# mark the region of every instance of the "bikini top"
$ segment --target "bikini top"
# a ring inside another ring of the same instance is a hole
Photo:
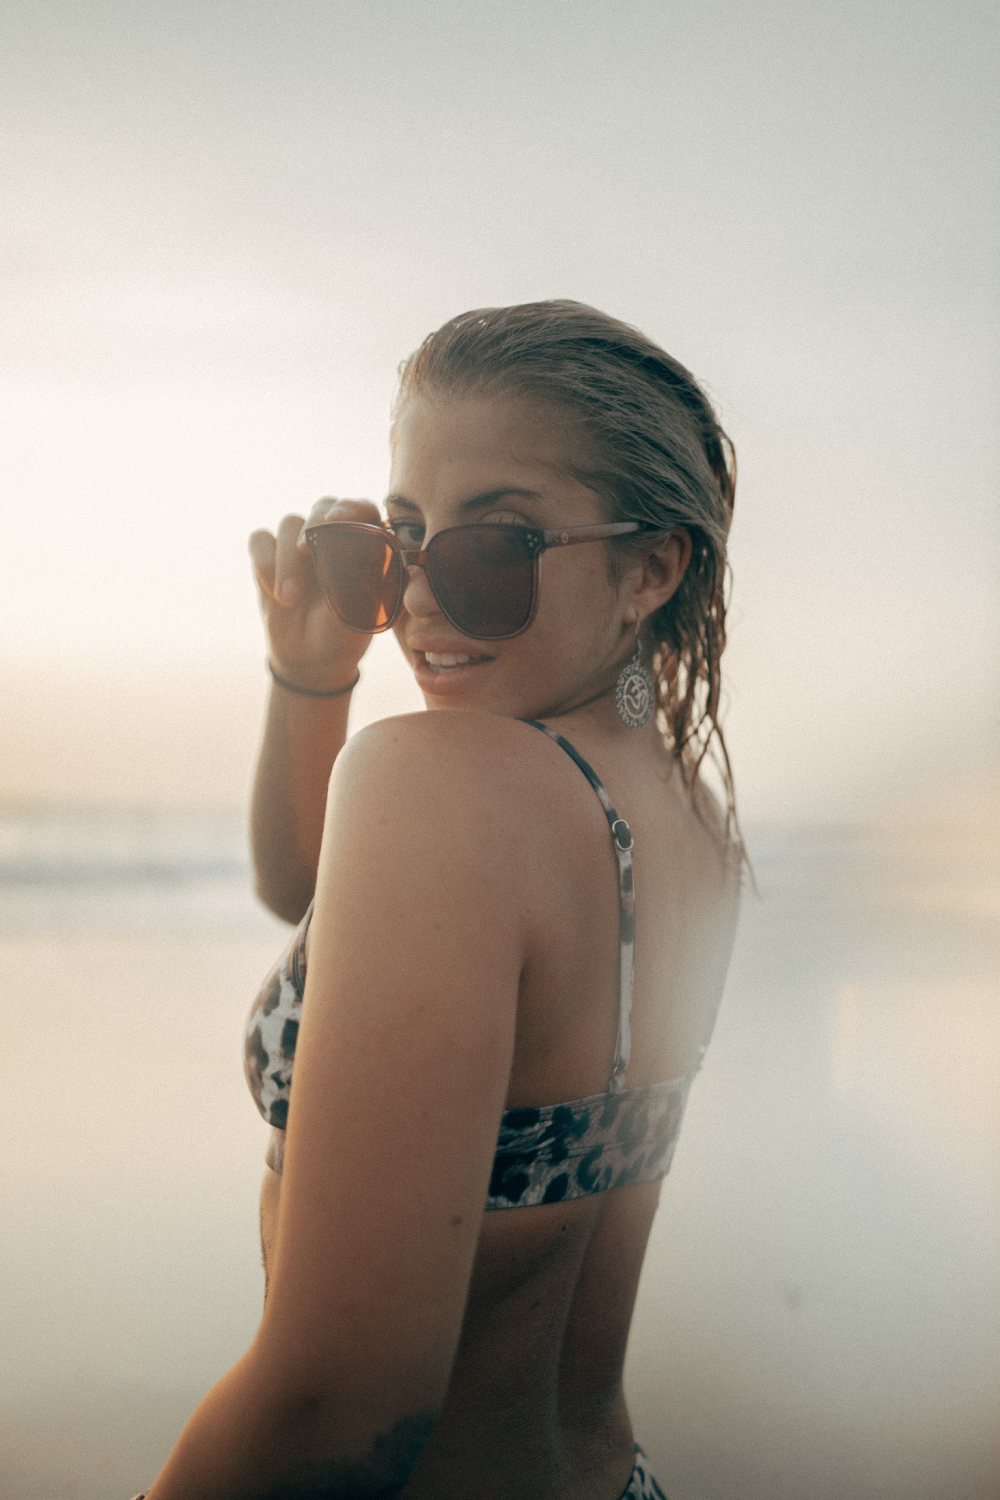
[[[488,1210],[531,1206],[577,1198],[629,1184],[661,1179],[669,1170],[689,1087],[702,1059],[690,1073],[645,1087],[625,1088],[623,1081],[631,1050],[630,1022],[634,955],[634,896],[631,831],[626,821],[619,817],[600,778],[570,742],[539,721],[523,720],[553,739],[583,772],[598,797],[609,826],[618,867],[620,910],[619,1024],[611,1076],[604,1092],[558,1103],[506,1109],[502,1115],[486,1204]],[[304,991],[306,939],[313,903],[260,990],[247,1020],[244,1065],[248,1085],[261,1115],[273,1128],[267,1154],[267,1165],[281,1172],[295,1049]]]

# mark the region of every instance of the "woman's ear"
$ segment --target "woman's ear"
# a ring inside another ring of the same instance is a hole
[[[666,603],[679,588],[692,555],[691,535],[683,529],[671,533],[648,551],[637,555],[634,567],[630,574],[631,582],[629,605],[637,611],[639,619],[645,619]]]

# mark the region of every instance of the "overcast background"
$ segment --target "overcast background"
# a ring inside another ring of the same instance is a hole
[[[997,361],[996,14],[991,2],[706,3],[702,0],[373,3],[5,3],[0,24],[4,246],[0,263],[4,584],[0,592],[0,798],[241,805],[263,696],[262,643],[244,550],[247,532],[327,493],[381,497],[386,483],[386,418],[396,364],[433,326],[466,307],[564,295],[591,302],[640,326],[696,372],[716,397],[739,454],[729,686],[731,745],[745,817],[855,819],[903,801],[924,811],[951,788],[978,785],[994,739],[997,711]],[[358,717],[418,705],[387,641],[369,660]]]

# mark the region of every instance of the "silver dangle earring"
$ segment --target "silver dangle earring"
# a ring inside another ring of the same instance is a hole
[[[625,725],[631,729],[639,729],[645,726],[653,715],[655,704],[655,682],[642,663],[638,629],[634,653],[623,665],[616,681],[616,702],[618,714]]]

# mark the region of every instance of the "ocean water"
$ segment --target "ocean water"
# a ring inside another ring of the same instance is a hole
[[[647,1258],[629,1355],[629,1390],[636,1429],[675,1500],[839,1500],[844,1495],[892,1500],[996,1500],[1000,1492],[1000,1006],[1000,844],[987,828],[800,827],[750,829],[760,896],[747,895],[725,999],[705,1068],[697,1082]],[[250,996],[288,931],[253,901],[242,818],[226,814],[63,810],[0,815],[0,1080],[9,1120],[2,1169],[3,1324],[8,1355],[0,1405],[0,1495],[15,1500],[105,1500],[148,1484],[198,1398],[248,1345],[263,1292],[255,1230],[264,1130],[243,1087],[239,1043]]]
[[[31,934],[111,933],[121,936],[244,933],[258,912],[249,899],[250,881],[245,818],[235,813],[156,809],[45,809],[0,811],[0,935],[16,937]]]

